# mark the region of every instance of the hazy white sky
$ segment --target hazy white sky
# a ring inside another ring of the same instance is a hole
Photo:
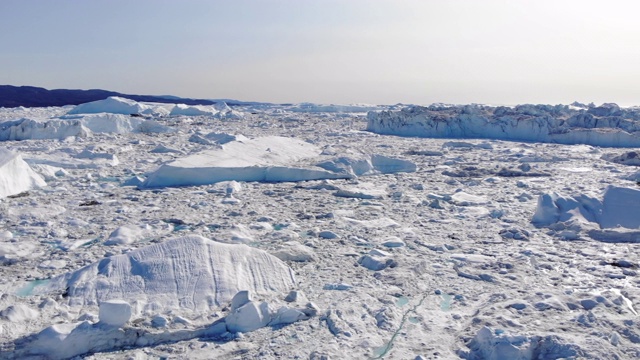
[[[100,88],[136,94],[165,94],[203,98],[227,98],[276,102],[365,103],[494,103],[507,104],[526,103],[615,102],[625,105],[640,105],[640,0],[234,0],[224,1],[202,0],[0,0],[0,84],[43,86],[47,88]]]

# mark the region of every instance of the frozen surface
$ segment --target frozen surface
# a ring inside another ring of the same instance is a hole
[[[599,132],[634,134],[636,108],[619,108],[613,105],[521,106],[512,108],[435,106],[412,111],[439,115],[453,137],[459,129],[487,130],[510,141],[471,138],[484,133],[463,133],[464,139],[385,136],[365,130],[370,122],[362,107],[252,104],[208,107],[205,115],[168,115],[177,104],[168,104],[166,114],[66,114],[73,107],[0,109],[2,147],[20,156],[46,183],[0,201],[0,359],[84,358],[94,360],[179,358],[424,359],[632,359],[640,357],[639,209],[637,149],[547,142],[543,132],[517,130],[525,124],[560,124],[560,134],[589,133],[603,145],[615,145]],[[400,105],[366,110],[413,113]],[[504,129],[499,132],[490,124],[499,113]],[[315,180],[293,181],[309,173],[323,175]],[[491,120],[481,127],[472,124],[481,117]],[[537,139],[514,140],[532,132]],[[143,187],[152,180],[163,186]],[[278,175],[267,182],[265,172]]]

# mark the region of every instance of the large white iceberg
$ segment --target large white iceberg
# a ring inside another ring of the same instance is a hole
[[[82,104],[76,106],[67,113],[70,114],[90,114],[101,113],[122,114],[126,115],[135,114],[158,115],[167,115],[169,111],[166,104],[147,104],[116,96],[105,99]]]
[[[77,115],[66,115],[61,117],[47,120],[19,119],[0,123],[0,141],[12,140],[49,139],[62,139],[73,136],[80,137],[85,137],[93,133],[163,133],[172,132],[172,129],[153,120],[125,115],[99,113],[101,114]]]
[[[394,111],[369,112],[367,130],[381,134],[441,138],[481,138],[506,140],[542,142],[569,144],[584,144],[611,147],[640,147],[640,111],[634,108],[623,109],[614,104],[605,104],[599,107],[577,108],[572,106],[556,105],[521,105],[514,107],[496,107],[476,105],[454,106],[444,106],[434,105],[427,107],[413,106]]]
[[[150,175],[141,187],[145,188],[205,185],[225,181],[289,182],[328,179],[346,179],[358,176],[380,173],[411,172],[416,170],[416,165],[409,161],[377,155],[360,154],[356,156],[342,157],[321,161],[321,149],[317,146],[298,139],[274,136],[249,139],[238,135],[235,140],[224,143],[220,148],[205,151],[179,159],[163,165]]]
[[[4,148],[0,148],[0,198],[21,193],[36,187],[47,186],[43,178],[30,168],[30,167],[22,158],[19,154]]]
[[[70,305],[95,305],[107,300],[118,299],[127,299],[130,303],[137,302],[155,311],[168,310],[178,308],[196,311],[207,311],[229,302],[238,291],[247,290],[257,294],[286,293],[295,285],[293,271],[279,259],[261,250],[242,245],[218,243],[200,236],[185,236],[149,246],[120,255],[112,256],[73,272],[59,276],[34,289],[34,294],[62,291],[69,297]]]

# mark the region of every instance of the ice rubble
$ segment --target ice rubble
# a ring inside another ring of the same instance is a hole
[[[286,292],[295,284],[292,270],[278,259],[261,250],[241,245],[232,245],[215,242],[203,237],[194,235],[174,239],[158,244],[152,245],[121,255],[112,256],[73,272],[56,277],[49,282],[34,288],[34,294],[44,294],[54,292],[65,292],[69,298],[71,305],[94,305],[106,300],[117,299],[125,299],[137,302],[146,308],[157,310],[167,310],[178,308],[196,311],[207,311],[231,300],[238,291],[245,290],[260,294],[273,291]]]
[[[276,327],[308,319],[316,315],[318,310],[313,303],[308,303],[303,307],[294,309],[284,305],[276,309],[266,302],[253,302],[250,291],[238,291],[231,301],[230,310],[226,317],[219,319],[213,323],[203,327],[174,331],[163,328],[161,332],[151,331],[146,328],[127,326],[134,312],[129,302],[117,299],[101,302],[99,308],[99,322],[95,323],[85,320],[80,322],[52,325],[34,335],[17,340],[18,346],[13,353],[13,358],[22,358],[41,355],[50,358],[65,359],[90,353],[108,352],[125,348],[152,346],[198,338],[219,339],[232,339],[243,333],[253,331],[266,326]],[[162,328],[167,325],[167,319],[159,315],[151,321],[151,327]]]
[[[326,179],[347,179],[357,176],[378,173],[411,172],[416,171],[416,166],[411,162],[384,156],[362,154],[357,157],[341,157],[320,162],[321,150],[316,146],[298,139],[275,136],[270,136],[251,139],[237,136],[217,149],[208,150],[164,164],[150,175],[141,187],[147,188],[202,185],[231,180],[242,181],[277,182],[287,182]]]
[[[453,106],[434,105],[427,107],[413,106],[393,111],[369,112],[367,130],[376,133],[393,135],[444,138],[481,138],[506,140],[542,142],[569,144],[585,144],[609,147],[633,147],[640,146],[640,111],[636,108],[623,109],[614,104],[604,104],[598,107],[592,106],[584,108],[562,105],[520,105],[513,107],[497,107],[477,105]]]
[[[22,158],[19,154],[4,148],[0,148],[0,198],[21,193],[37,187],[47,186],[45,182]]]
[[[293,271],[277,258],[261,250],[241,245],[222,244],[199,236],[192,235],[174,239],[135,250],[122,255],[112,256],[76,271],[55,278],[34,288],[32,294],[46,294],[63,292],[71,307],[99,305],[99,322],[90,322],[91,316],[81,317],[79,322],[52,325],[36,334],[17,340],[13,357],[44,355],[56,358],[68,358],[93,352],[104,352],[130,347],[152,346],[163,343],[182,341],[197,338],[234,338],[234,334],[248,332],[267,326],[275,327],[308,319],[317,314],[317,308],[311,302],[297,308],[287,306],[274,307],[266,301],[256,302],[252,300],[252,293],[264,296],[273,293],[284,295],[295,286]],[[177,314],[190,310],[200,314],[216,311],[230,303],[227,315],[208,325],[175,331],[167,328],[169,320],[161,315],[153,317],[146,327],[128,325],[132,316],[140,314],[173,314],[173,324],[181,321]],[[21,321],[27,317],[37,317],[39,313],[24,306],[16,310],[6,309],[0,316],[13,317]],[[151,330],[147,327],[160,328],[161,332]]]
[[[537,226],[550,228],[557,236],[567,239],[578,239],[582,230],[588,230],[588,235],[597,240],[607,242],[640,242],[640,196],[640,190],[615,186],[608,186],[604,193],[602,200],[582,194],[574,196],[563,196],[556,193],[543,194],[539,196],[537,206],[531,222]]]

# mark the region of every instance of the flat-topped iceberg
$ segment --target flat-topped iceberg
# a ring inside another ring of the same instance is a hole
[[[413,106],[393,111],[369,112],[367,130],[380,134],[440,138],[477,138],[569,144],[584,144],[609,147],[640,147],[640,110],[635,108],[623,109],[614,104],[605,104],[598,107],[582,107],[558,105],[521,105],[514,107],[497,107],[477,105],[453,106],[442,106],[434,105],[427,107]]]
[[[156,121],[138,117],[133,117],[126,115],[101,113],[99,114],[77,115],[66,115],[56,118],[45,120],[37,120],[24,118],[0,123],[0,141],[12,140],[17,141],[36,139],[64,139],[70,137],[86,137],[94,133],[115,133],[119,134],[132,133],[168,133],[174,130]]]
[[[298,139],[284,137],[272,136],[250,139],[238,135],[231,141],[225,143],[218,148],[205,151],[179,159],[163,165],[151,174],[141,187],[147,188],[206,185],[224,181],[289,182],[328,179],[348,179],[358,176],[379,173],[410,172],[417,170],[415,164],[408,161],[377,155],[360,154],[356,156],[335,158],[322,161],[321,150],[318,146]]]

